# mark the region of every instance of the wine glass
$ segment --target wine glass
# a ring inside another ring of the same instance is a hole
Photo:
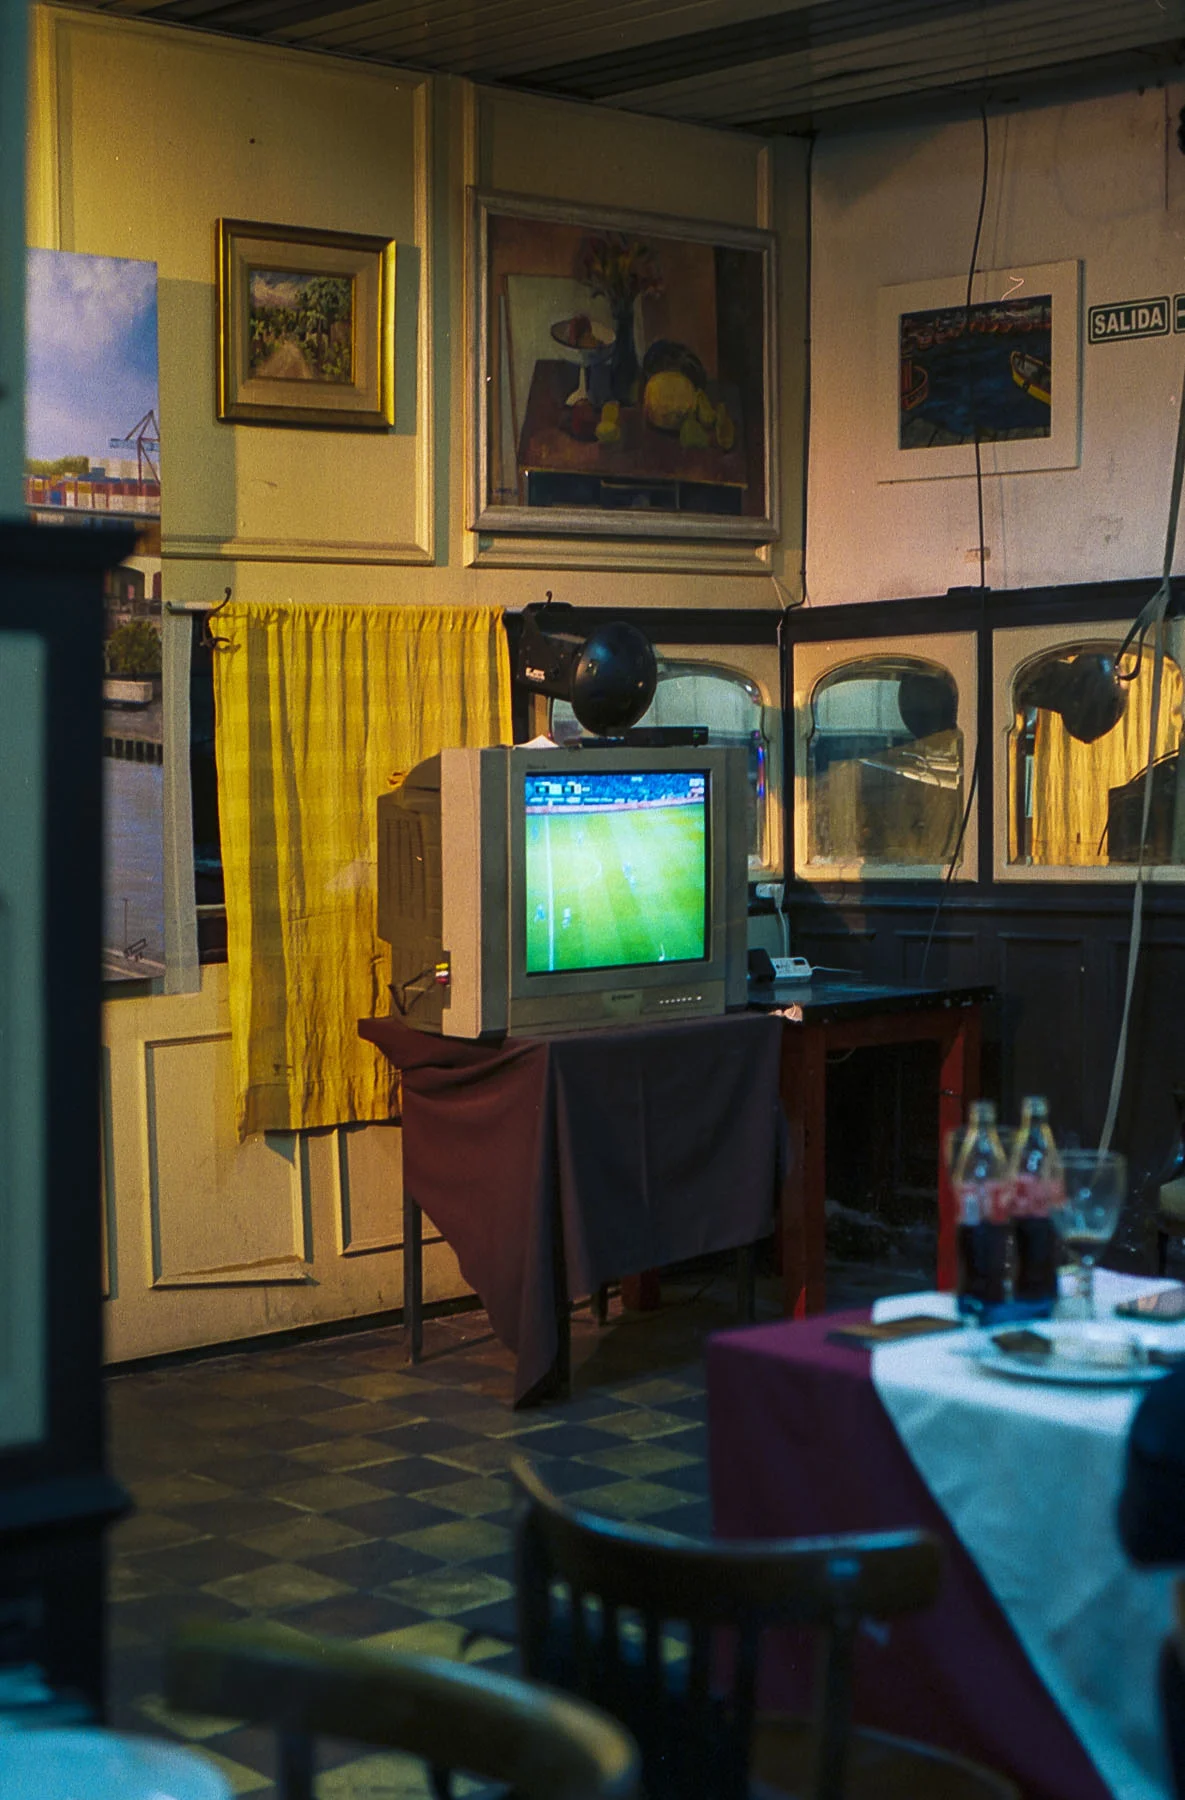
[[[1065,1178],[1065,1199],[1051,1214],[1060,1238],[1075,1255],[1075,1313],[1088,1319],[1095,1319],[1094,1272],[1096,1253],[1109,1242],[1116,1229],[1126,1189],[1126,1166],[1124,1156],[1111,1150],[1072,1148],[1060,1152]]]

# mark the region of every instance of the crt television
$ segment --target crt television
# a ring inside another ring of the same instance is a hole
[[[394,1013],[424,1030],[472,1039],[505,1034],[539,1034],[627,1022],[713,1015],[745,1003],[747,979],[747,770],[744,750],[729,748],[622,747],[449,749],[422,763],[378,803],[378,932],[391,946],[391,987]]]

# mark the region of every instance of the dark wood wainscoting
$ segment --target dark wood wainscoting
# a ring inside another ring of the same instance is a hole
[[[1015,1121],[1024,1094],[1047,1094],[1055,1130],[1077,1133],[1083,1143],[1097,1142],[1105,1114],[1122,1013],[1132,909],[1133,884],[1074,880],[958,881],[945,887],[931,881],[808,882],[790,875],[785,898],[794,952],[817,964],[851,968],[875,980],[994,985],[998,999],[985,1015],[984,1093],[998,1100],[1004,1121]],[[1132,1010],[1126,1077],[1113,1141],[1129,1158],[1129,1199],[1112,1260],[1151,1269],[1150,1216],[1157,1176],[1177,1137],[1172,1084],[1185,1074],[1185,882],[1157,882],[1145,890],[1143,936]],[[979,678],[978,868],[993,870],[993,639],[999,630],[1020,625],[1090,626],[1092,621],[1133,617],[1156,586],[1150,581],[1002,593],[964,591],[927,599],[799,611],[786,619],[787,686],[795,643],[888,638],[920,647],[929,633],[969,630],[976,635]],[[835,1072],[834,1160],[835,1201],[879,1214],[907,1207],[915,1177],[934,1155],[932,1109],[913,1100],[928,1091],[918,1051]],[[899,1145],[884,1175],[871,1171],[878,1136]],[[930,1216],[924,1188],[918,1187],[917,1215]],[[787,812],[792,815],[792,782],[787,780]],[[1185,596],[1176,593],[1173,610],[1183,610]]]
[[[994,985],[998,999],[985,1013],[983,1093],[998,1100],[1003,1121],[1016,1121],[1024,1094],[1046,1094],[1056,1130],[1077,1133],[1083,1143],[1097,1142],[1106,1109],[1122,1013],[1131,913],[1131,891],[989,892],[946,901],[926,954],[935,897],[858,895],[797,888],[787,898],[793,950],[817,965],[853,968],[875,980]],[[1185,1072],[1185,894],[1176,888],[1146,895],[1143,940],[1133,999],[1127,1065],[1114,1142],[1129,1158],[1129,1202],[1115,1247],[1126,1259],[1151,1265],[1150,1213],[1158,1174],[1177,1138],[1171,1083]],[[901,1224],[901,1192],[909,1193],[933,1159],[932,1083],[924,1046],[908,1052],[877,1052],[880,1062],[835,1072],[837,1116],[828,1143],[848,1144],[855,1154],[835,1164],[836,1201],[878,1214],[895,1208]],[[890,1142],[894,1120],[900,1127],[896,1164],[870,1173],[869,1158],[856,1152],[872,1138]]]

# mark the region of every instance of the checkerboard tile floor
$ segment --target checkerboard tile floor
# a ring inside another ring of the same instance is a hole
[[[528,1454],[554,1488],[605,1514],[697,1536],[709,1534],[703,1346],[709,1332],[733,1324],[730,1284],[726,1276],[706,1288],[664,1284],[662,1309],[628,1316],[615,1301],[606,1329],[581,1310],[573,1315],[573,1391],[570,1399],[516,1414],[510,1407],[512,1361],[479,1311],[427,1322],[424,1361],[410,1369],[401,1326],[109,1376],[110,1460],[137,1507],[112,1533],[108,1615],[110,1722],[120,1729],[160,1733],[198,1746],[218,1764],[235,1794],[270,1796],[274,1770],[271,1734],[240,1721],[182,1716],[170,1711],[161,1694],[161,1649],[178,1626],[191,1621],[273,1620],[297,1631],[422,1652],[512,1666],[511,1455]],[[322,1745],[318,1800],[409,1800],[429,1793],[418,1764],[345,1745]],[[832,1295],[833,1302],[860,1303],[859,1285]],[[772,1291],[760,1309],[776,1317]]]

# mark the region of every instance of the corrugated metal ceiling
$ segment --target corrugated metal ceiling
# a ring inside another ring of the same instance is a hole
[[[1080,86],[1152,80],[1185,64],[1185,0],[512,0],[359,0],[82,0],[98,11],[442,73],[680,120],[765,133],[793,133],[1012,100]]]

